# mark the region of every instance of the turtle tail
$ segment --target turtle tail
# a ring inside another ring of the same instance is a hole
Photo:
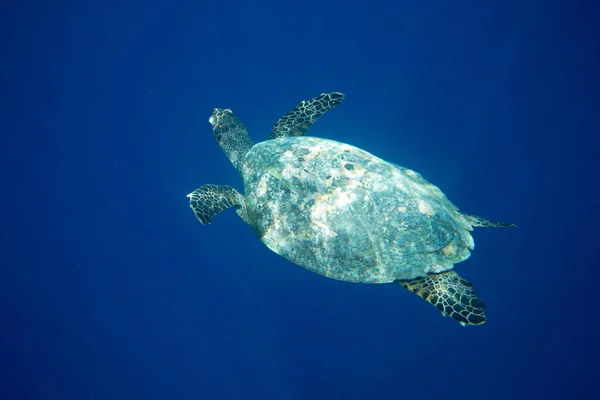
[[[477,216],[472,215],[462,212],[460,212],[462,216],[466,219],[469,224],[474,227],[480,227],[503,228],[507,228],[516,227],[515,224],[504,223],[490,220]]]

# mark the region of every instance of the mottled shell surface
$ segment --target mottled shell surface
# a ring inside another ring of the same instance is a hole
[[[256,144],[246,155],[242,170],[245,189],[245,217],[258,236],[269,248],[292,262],[317,273],[340,280],[355,282],[385,283],[400,279],[409,279],[451,269],[453,265],[468,258],[474,244],[470,234],[471,226],[439,189],[425,180],[416,172],[394,165],[351,145],[315,137],[285,137]]]

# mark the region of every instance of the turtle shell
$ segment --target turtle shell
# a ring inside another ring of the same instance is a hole
[[[439,189],[425,180],[416,172],[394,165],[356,147],[335,141],[311,137],[286,137],[255,144],[245,156],[242,171],[245,189],[245,217],[258,236],[269,248],[292,262],[317,273],[340,280],[355,282],[385,283],[400,279],[410,279],[451,269],[453,265],[469,257],[474,242],[470,234],[471,226]]]

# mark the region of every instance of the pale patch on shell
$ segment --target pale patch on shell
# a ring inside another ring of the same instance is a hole
[[[263,175],[258,183],[256,192],[258,197],[261,197],[266,194],[268,186],[268,182],[269,176],[267,175]]]
[[[452,243],[442,249],[442,253],[446,256],[450,256],[455,255],[457,250],[456,246]]]
[[[285,216],[280,213],[280,205],[277,201],[276,203],[270,205],[271,215],[273,215],[273,222],[269,224],[261,239],[267,246],[276,252],[280,251],[282,243],[286,243],[286,241],[290,239],[282,234],[281,225],[286,223]]]
[[[335,188],[332,192],[324,193],[316,193],[311,196],[314,200],[314,204],[310,208],[310,217],[313,224],[313,228],[319,228],[320,232],[326,237],[333,237],[337,236],[337,233],[331,230],[327,222],[328,215],[334,212],[345,208],[356,200],[356,195],[353,190],[360,185],[357,181],[350,181],[347,186],[343,188],[339,187]]]
[[[379,192],[388,190],[389,189],[389,185],[387,181],[383,176],[375,175],[376,176],[371,175],[371,179],[369,179],[368,183],[369,183],[371,191],[375,192]]]
[[[361,165],[353,162],[349,162],[342,160],[341,164],[339,169],[341,173],[349,178],[353,179],[357,179],[362,177],[366,173],[366,169]],[[346,167],[347,165],[351,166],[351,170]]]
[[[418,177],[419,175],[414,171],[410,169],[406,168],[405,168],[404,172],[408,175],[412,176],[413,177]]]
[[[463,235],[463,236],[465,240],[465,243],[468,249],[473,250],[474,250],[475,244],[473,239],[471,235],[470,235],[467,231],[465,235]]]
[[[330,168],[329,171],[328,175],[329,177],[324,179],[323,182],[327,187],[329,187],[333,185],[334,180],[338,179],[341,175],[339,168]]]
[[[325,220],[328,210],[329,206],[327,200],[328,194],[314,193],[311,197],[315,200],[314,204],[311,206],[310,210],[311,214],[311,218],[319,219],[321,220]]]
[[[302,156],[304,160],[304,162],[308,162],[317,157],[323,152],[328,150],[325,145],[325,143],[319,143],[313,146],[307,147],[305,149],[309,151],[309,153]]]
[[[350,204],[355,200],[356,196],[357,195],[352,192],[346,191],[342,191],[342,187],[339,187],[334,190],[334,194],[333,196],[335,199],[335,207],[339,208],[343,208]]]
[[[331,211],[332,207],[328,203],[328,199],[329,195],[325,194],[321,194],[317,193],[312,195],[312,198],[316,201],[310,208],[310,217],[313,224],[313,229],[318,231],[326,237],[333,237],[337,236],[337,233],[331,230],[327,223],[327,214]]]
[[[396,187],[396,188],[405,193],[409,192],[408,191],[406,184],[407,179],[406,175],[396,168],[391,164],[389,164],[389,170],[388,172],[391,176],[389,180],[391,182],[393,182]]]
[[[420,200],[418,204],[418,208],[421,213],[429,216],[433,216],[435,213],[435,212],[429,203],[423,200]]]
[[[281,153],[279,160],[281,163],[288,164],[293,160],[297,158],[297,150],[294,148],[290,148]]]
[[[437,187],[434,185],[430,183],[428,183],[423,186],[433,194],[439,196],[444,196],[443,192]]]

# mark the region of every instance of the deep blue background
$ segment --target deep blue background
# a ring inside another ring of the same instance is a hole
[[[156,0],[152,2],[21,2],[3,6],[0,24],[0,180],[1,185],[0,298],[0,399],[525,399],[596,399],[600,362],[599,268],[598,109],[600,35],[594,27],[600,19],[598,2],[534,1],[351,1],[311,0],[291,2],[250,0],[226,2]],[[466,212],[518,224],[517,230],[476,230],[476,251],[457,270],[475,284],[479,295],[487,302],[488,324],[467,329],[441,316],[426,302],[394,285],[358,285],[326,279],[291,264],[265,248],[233,211],[222,214],[209,226],[201,226],[190,211],[185,195],[204,183],[231,184],[242,190],[241,180],[213,140],[207,120],[214,107],[233,108],[257,141],[266,139],[273,123],[298,102],[328,90],[345,92],[346,101],[311,128],[310,134],[345,141],[424,174]]]

